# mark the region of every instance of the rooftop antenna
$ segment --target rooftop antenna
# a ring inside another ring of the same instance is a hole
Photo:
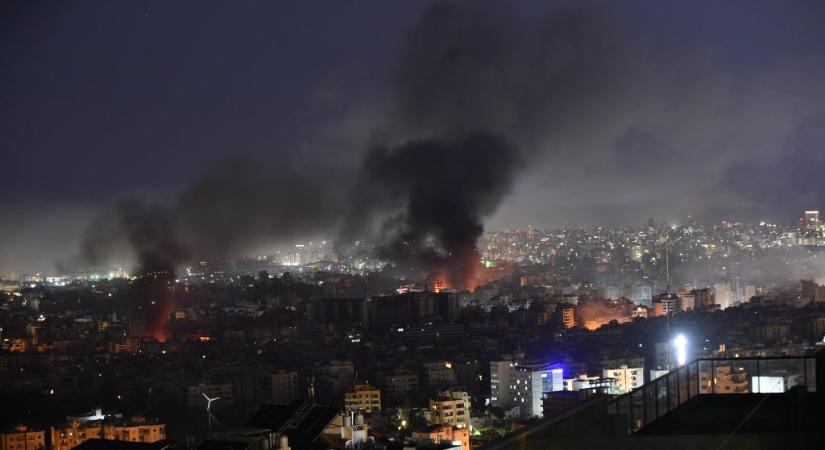
[[[314,376],[310,376],[307,381],[308,381],[307,389],[308,401],[313,402],[315,401],[315,378]]]
[[[666,309],[665,313],[666,319],[667,352],[668,362],[667,360],[668,370],[672,370],[672,353],[671,344],[672,338],[669,324],[671,312],[671,282],[669,268],[669,235],[670,230],[666,230],[666,251],[665,255],[666,263],[666,288],[664,296],[666,303],[665,302]]]
[[[666,256],[665,254],[666,260],[666,293],[670,295],[671,289],[671,282],[669,268],[669,230],[666,236]]]
[[[208,429],[211,433],[213,426],[213,422],[220,423],[214,416],[211,411],[211,406],[213,402],[218,400],[221,398],[220,396],[211,398],[204,393],[202,393],[203,397],[207,400],[206,410],[208,418]]]

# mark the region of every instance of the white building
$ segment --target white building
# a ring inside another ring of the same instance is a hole
[[[602,389],[606,394],[616,395],[620,394],[616,379],[604,378],[597,376],[590,376],[582,374],[575,378],[564,379],[564,390],[569,391],[575,391],[593,389]]]
[[[618,388],[621,393],[625,393],[641,386],[644,384],[644,367],[638,367],[630,368],[624,364],[622,367],[611,369],[604,369],[602,377],[605,378],[612,378],[616,379]]]
[[[518,407],[520,417],[527,418],[542,416],[543,412],[543,399],[546,393],[564,390],[563,368],[559,365],[539,364],[530,364],[516,360],[512,361],[491,361],[491,405],[508,410]]]
[[[640,284],[633,287],[632,295],[632,299],[634,303],[643,305],[648,306],[652,306],[652,289],[650,285]]]
[[[511,384],[511,377],[514,361],[510,360],[505,360],[501,361],[490,361],[490,373],[491,395],[490,402],[491,406],[506,409],[512,408],[512,391],[509,387]]]
[[[719,305],[720,309],[725,309],[733,305],[734,301],[734,297],[733,292],[729,283],[724,282],[722,283],[718,283],[714,285],[714,293],[715,303]]]

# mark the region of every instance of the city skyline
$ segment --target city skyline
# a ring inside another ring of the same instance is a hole
[[[688,215],[683,224],[661,222],[649,217],[646,223],[628,224],[619,226],[603,225],[586,225],[548,229],[529,225],[486,230],[477,242],[482,260],[513,260],[518,258],[490,252],[483,244],[496,235],[526,233],[539,236],[577,232],[596,233],[640,230],[651,227],[650,223],[672,230],[692,230],[697,233],[703,233],[716,228],[737,227],[750,227],[769,231],[773,239],[766,248],[818,247],[825,246],[825,227],[819,219],[819,210],[805,210],[796,221],[785,224],[762,221],[750,223],[721,221],[717,223],[698,223],[692,215]],[[366,256],[373,261],[368,265],[373,270],[377,270],[388,261],[381,258],[376,252],[375,243],[364,239],[359,239],[348,245],[341,246],[335,242],[322,237],[317,239],[298,239],[280,244],[266,245],[247,253],[227,254],[209,262],[251,259],[258,259],[286,269],[311,263],[339,261],[349,253],[357,252]],[[0,279],[16,280],[19,276],[62,277],[92,273],[131,273],[140,269],[137,258],[126,254],[112,263],[89,267],[75,267],[64,265],[64,261],[55,261],[34,270],[22,270],[18,268],[5,273],[0,270]],[[190,260],[178,265],[176,269],[191,268],[208,262]]]
[[[825,438],[825,154],[825,3],[821,0],[359,0],[177,0],[5,0],[0,9],[0,450],[475,450],[822,449]]]

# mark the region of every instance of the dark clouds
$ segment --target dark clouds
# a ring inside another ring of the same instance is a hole
[[[797,207],[823,207],[819,184],[798,179],[815,177],[823,163],[816,154],[818,120],[825,104],[825,48],[821,24],[825,17],[821,2],[694,2],[679,4],[641,1],[562,5],[528,2],[440,4],[423,10],[420,3],[389,6],[383,1],[340,7],[336,2],[295,6],[249,3],[242,7],[193,7],[183,3],[88,4],[47,9],[24,2],[4,6],[0,53],[9,64],[0,64],[0,137],[5,174],[0,183],[0,197],[8,214],[33,225],[26,232],[4,220],[0,272],[40,269],[53,255],[35,260],[25,249],[43,248],[47,235],[72,240],[76,222],[67,211],[134,193],[147,204],[173,205],[192,195],[191,204],[205,203],[222,184],[257,179],[254,170],[230,170],[223,181],[201,178],[200,196],[183,192],[204,168],[205,162],[247,153],[264,178],[299,167],[319,166],[306,177],[344,187],[359,169],[367,140],[392,151],[409,141],[458,140],[477,130],[500,135],[523,156],[525,169],[501,207],[481,213],[481,220],[493,226],[638,223],[653,215],[670,221],[694,212],[700,220],[773,218],[789,222]],[[246,217],[245,234],[215,241],[211,236],[225,236],[246,202],[226,202],[227,215],[208,216],[206,207],[175,214],[173,221],[185,230],[184,241],[208,254],[242,251],[278,229],[290,240],[292,227],[271,227],[290,213],[280,209]],[[264,189],[242,188],[239,193],[265,205],[271,197],[293,199],[267,180]],[[300,196],[327,205],[326,185],[297,182]],[[405,209],[405,200],[389,199],[380,205],[379,223]],[[339,221],[292,204],[290,208],[323,225]]]
[[[378,146],[367,152],[363,163],[348,178],[346,168],[317,177],[295,166],[266,172],[253,161],[225,162],[212,166],[170,205],[121,202],[116,208],[118,223],[144,271],[168,270],[185,261],[233,256],[267,240],[295,239],[318,231],[336,235],[341,216],[360,219],[347,221],[342,246],[355,233],[363,237],[371,220],[380,224],[379,254],[391,262],[411,266],[414,271],[445,276],[452,287],[471,287],[479,261],[476,243],[483,231],[483,221],[497,211],[523,164],[523,147],[533,150],[534,137],[553,133],[578,110],[591,108],[595,98],[609,97],[622,86],[617,75],[618,61],[627,60],[604,18],[593,9],[565,7],[554,9],[537,20],[519,19],[507,4],[446,2],[433,4],[404,35],[395,61],[393,90],[390,99],[390,121],[377,133],[386,134],[391,146]],[[88,232],[85,248],[98,248],[96,240],[107,233]],[[346,191],[356,203],[338,195]],[[86,258],[93,265],[100,261]]]
[[[733,188],[743,196],[760,203],[760,212],[767,215],[778,211],[787,217],[800,216],[803,210],[818,208],[825,197],[825,150],[825,108],[823,110],[804,119],[787,136],[788,141],[783,147],[784,151],[771,161],[755,161],[747,160],[731,166],[726,175],[732,182]]]

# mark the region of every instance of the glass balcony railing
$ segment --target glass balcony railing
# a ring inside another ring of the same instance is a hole
[[[698,359],[676,369],[628,393],[607,402],[608,414],[625,417],[628,433],[636,432],[697,395],[751,393],[778,393],[785,392],[796,386],[801,386],[811,393],[816,391],[815,356],[800,357],[728,358]]]

